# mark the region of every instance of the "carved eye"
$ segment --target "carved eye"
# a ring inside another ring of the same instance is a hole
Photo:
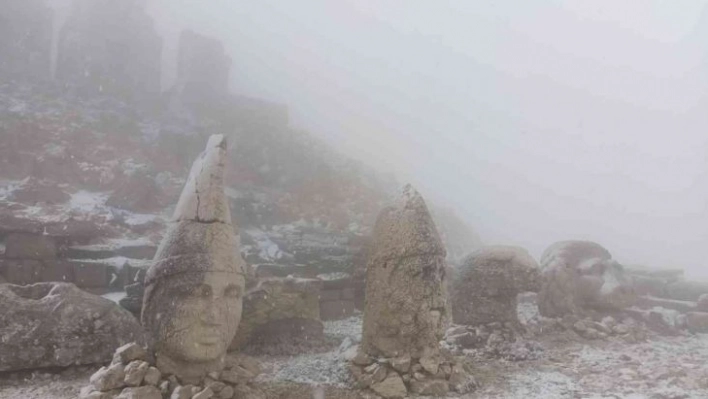
[[[212,294],[212,290],[211,286],[207,285],[200,285],[202,286],[198,287],[195,293],[197,296],[207,298],[211,296]]]
[[[231,285],[227,286],[224,293],[225,296],[231,298],[238,298],[241,296],[241,292],[240,287],[236,286],[238,285]]]

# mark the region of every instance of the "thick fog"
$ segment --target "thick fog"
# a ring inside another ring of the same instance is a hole
[[[150,4],[161,31],[169,36],[164,58],[174,57],[177,33],[186,26],[223,40],[233,59],[232,88],[238,92],[288,104],[292,123],[306,129],[349,154],[415,184],[429,197],[452,206],[475,228],[486,244],[505,243],[528,247],[536,257],[552,242],[564,239],[592,239],[604,245],[623,263],[662,267],[684,267],[693,275],[708,276],[705,242],[708,238],[708,137],[706,133],[708,1],[618,1],[569,2],[554,0],[476,2],[464,1],[308,1],[153,0]]]

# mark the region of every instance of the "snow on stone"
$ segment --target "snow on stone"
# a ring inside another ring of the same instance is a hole
[[[126,294],[124,290],[119,292],[113,292],[107,293],[101,296],[103,297],[117,303],[123,298],[127,295]]]
[[[318,274],[316,277],[321,280],[329,281],[345,279],[349,278],[352,276],[350,274],[343,272],[334,272],[330,273]]]

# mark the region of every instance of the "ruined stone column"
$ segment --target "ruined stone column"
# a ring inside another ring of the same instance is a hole
[[[449,317],[445,280],[445,250],[423,198],[408,184],[395,206],[384,209],[378,217],[373,234],[373,248],[366,272],[366,296],[363,323],[362,349],[368,355],[378,357],[395,357],[408,356],[415,358],[436,354]]]
[[[206,149],[194,163],[174,213],[173,221],[155,256],[154,263],[147,272],[141,319],[151,338],[151,348],[155,353],[157,366],[163,374],[176,375],[182,382],[197,383],[208,373],[221,371],[226,351],[236,332],[241,316],[244,287],[244,264],[239,252],[238,241],[232,225],[228,203],[224,193],[223,181],[226,141],[222,135],[215,135],[210,138]]]

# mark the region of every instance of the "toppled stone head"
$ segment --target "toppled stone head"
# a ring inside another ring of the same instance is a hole
[[[528,291],[538,291],[540,287],[540,270],[537,263],[525,249],[512,246],[488,246],[480,249],[467,256],[455,272],[451,282],[452,317],[455,324],[472,325],[478,325],[499,322],[508,322],[519,326],[517,315],[517,294]]]
[[[141,319],[150,336],[158,367],[162,373],[175,375],[186,383],[197,383],[209,372],[221,370],[225,353],[235,334],[241,317],[243,295],[245,284],[244,268],[223,187],[223,179],[226,142],[223,136],[215,135],[210,138],[206,149],[194,163],[176,208],[172,222],[146,275]]]
[[[538,298],[539,312],[546,317],[559,317],[569,314],[578,314],[590,309],[601,310],[619,310],[630,306],[636,301],[636,295],[622,265],[615,261],[607,250],[599,244],[588,241],[563,241],[554,244],[545,251],[541,258],[542,285]]]

